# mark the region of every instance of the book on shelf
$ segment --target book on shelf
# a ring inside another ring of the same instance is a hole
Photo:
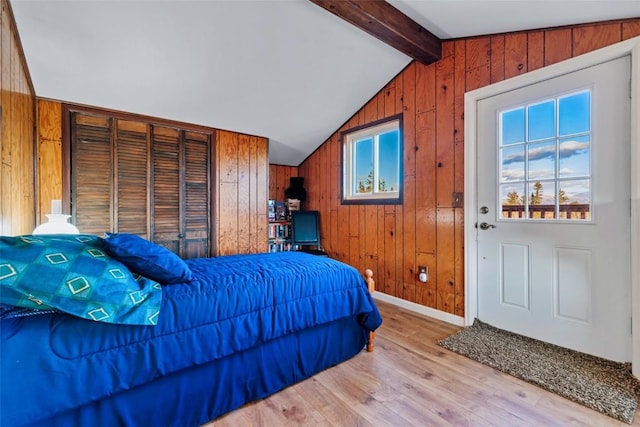
[[[268,221],[275,221],[275,200],[271,199],[269,199],[268,202]]]
[[[291,249],[291,244],[289,241],[285,241],[281,242],[274,241],[269,243],[269,252],[275,252],[290,251]]]
[[[282,201],[276,201],[275,204],[275,220],[278,221],[283,221],[287,220],[288,212],[286,203]]]
[[[290,238],[290,227],[288,223],[271,223],[268,228],[269,234],[269,239],[282,238]]]
[[[275,199],[268,199],[268,222],[286,221],[290,219],[290,209],[287,202],[283,201],[273,200]]]

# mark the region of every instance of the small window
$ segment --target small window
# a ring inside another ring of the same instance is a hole
[[[355,128],[342,132],[343,153],[342,204],[402,204],[402,139],[401,135],[402,121],[402,115],[397,115],[368,125]]]

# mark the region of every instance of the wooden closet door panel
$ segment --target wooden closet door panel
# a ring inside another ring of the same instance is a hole
[[[75,219],[75,224],[82,233],[101,235],[113,229],[111,182],[112,178],[111,119],[104,116],[96,116],[77,113],[71,113],[71,141],[72,147],[71,190],[72,214]]]
[[[115,178],[115,192],[117,199],[117,203],[115,207],[116,231],[136,234],[145,238],[149,238],[148,225],[148,145],[148,127],[146,123],[117,120],[116,127],[115,151],[117,155]]]
[[[100,235],[106,232],[123,232],[136,234],[162,245],[184,258],[211,256],[212,251],[211,214],[212,207],[211,184],[211,153],[212,133],[205,130],[188,130],[168,124],[156,125],[138,118],[88,111],[69,111],[71,127],[71,193],[72,212],[81,231]]]
[[[159,126],[152,126],[152,241],[162,245],[180,255],[180,235],[182,235],[181,222],[181,180],[180,176],[182,168],[180,150],[181,150],[180,133],[178,129]]]
[[[209,175],[210,165],[209,155],[210,149],[210,135],[202,133],[186,131],[183,139],[184,147],[184,237],[182,251],[182,256],[186,258],[201,257],[210,257],[210,179]]]

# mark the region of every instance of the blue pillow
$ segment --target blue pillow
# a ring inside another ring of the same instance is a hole
[[[192,277],[192,272],[183,260],[174,253],[164,247],[133,234],[123,233],[106,233],[105,248],[108,254],[120,261],[133,271],[163,284],[172,284],[188,282]]]

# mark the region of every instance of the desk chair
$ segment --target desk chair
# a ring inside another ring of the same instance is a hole
[[[329,256],[322,249],[320,242],[319,211],[291,211],[291,242],[294,248],[301,251],[315,255],[322,256]]]

